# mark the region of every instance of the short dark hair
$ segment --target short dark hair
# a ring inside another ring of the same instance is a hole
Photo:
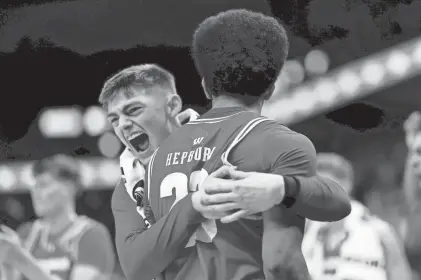
[[[36,176],[47,173],[51,174],[59,179],[66,180],[73,182],[78,189],[81,185],[81,177],[80,168],[77,160],[70,156],[62,154],[58,154],[53,156],[44,158],[35,162],[32,169],[34,177]]]
[[[155,86],[167,86],[175,95],[176,93],[175,80],[174,75],[162,67],[156,64],[142,64],[140,65],[135,65],[124,69],[111,76],[104,84],[99,97],[98,100],[101,105],[105,107],[110,100],[115,97],[118,90],[125,89],[133,85],[141,85],[146,88],[149,88]]]
[[[203,21],[194,33],[191,53],[197,70],[204,80],[206,88],[210,94],[217,95],[222,92],[241,94],[259,97],[267,91],[275,82],[283,66],[288,54],[289,43],[286,32],[282,25],[274,18],[263,14],[242,9],[224,11]]]
[[[347,159],[339,154],[333,153],[317,153],[317,171],[322,171],[330,173],[340,178],[344,178],[354,183],[354,171],[352,163]]]

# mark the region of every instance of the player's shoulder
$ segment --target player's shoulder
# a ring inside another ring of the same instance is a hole
[[[295,139],[305,141],[309,141],[308,137],[300,133],[293,130],[281,123],[277,121],[265,118],[265,122],[264,120],[261,125],[259,125],[264,132],[268,134],[271,134],[276,135],[279,137],[289,138],[293,137]]]
[[[71,227],[66,230],[63,234],[61,240],[76,241],[86,237],[91,236],[91,238],[99,238],[107,233],[107,229],[105,225],[87,216],[81,215],[76,218]]]
[[[85,236],[89,234],[90,235],[92,235],[92,238],[100,238],[106,236],[110,235],[109,234],[108,228],[102,223],[86,216],[81,216],[85,222],[86,224],[84,229],[83,232]]]
[[[269,119],[264,119],[266,120],[258,124],[253,134],[263,140],[262,147],[271,147],[275,145],[279,148],[281,143],[283,148],[288,149],[293,147],[294,149],[298,147],[306,151],[311,151],[315,150],[314,146],[311,140],[306,136],[289,128],[281,123],[277,121]]]
[[[111,207],[113,211],[115,210],[119,210],[126,209],[128,204],[132,206],[133,202],[129,196],[125,187],[123,179],[120,179],[120,180],[114,189],[111,200]]]
[[[391,234],[393,235],[395,231],[394,227],[388,222],[384,220],[377,216],[372,216],[370,222],[370,224],[374,227],[377,232],[383,236],[385,235],[388,236]]]
[[[348,221],[353,221],[357,222],[358,221],[363,223],[371,228],[378,234],[381,239],[388,239],[391,237],[395,236],[395,229],[390,223],[378,216],[372,213],[367,207],[356,201],[352,201],[351,206],[352,204],[352,212],[347,218]],[[359,227],[356,224],[355,227]]]

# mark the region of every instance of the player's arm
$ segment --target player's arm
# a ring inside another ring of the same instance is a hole
[[[24,275],[26,279],[43,280],[55,280],[55,278],[47,271],[42,268],[37,261],[31,254],[28,250],[22,247],[22,249],[14,253],[9,259],[13,259],[13,263],[5,266],[5,271],[6,279],[15,280],[20,280]],[[30,234],[34,225],[33,223],[26,223],[20,226],[19,226],[16,232],[20,239],[23,244],[26,240]]]
[[[128,280],[150,280],[163,272],[168,265],[179,256],[180,251],[183,250],[191,236],[201,223],[205,220],[201,214],[194,210],[191,200],[191,195],[188,195],[177,203],[168,214],[163,217],[147,229],[145,222],[141,216],[136,210],[135,204],[130,198],[122,186],[118,186],[114,192],[112,199],[112,209],[115,221],[116,231],[116,241],[117,251],[124,274]]]
[[[17,228],[16,233],[18,234],[19,238],[21,241],[21,243],[24,243],[28,237],[28,236],[31,231],[33,224],[34,223],[28,222],[23,224],[22,224]],[[6,280],[20,280],[22,277],[22,275],[17,269],[10,265],[5,265],[3,271]]]
[[[337,183],[332,180],[316,175],[316,151],[311,141],[304,135],[292,132],[286,133],[272,124],[271,128],[267,130],[270,134],[265,138],[264,149],[266,159],[273,159],[273,164],[271,169],[271,173],[281,175],[285,183],[286,195],[297,195],[295,203],[290,209],[298,213],[299,215],[315,221],[337,221],[342,219],[350,213],[351,209],[350,199],[347,194]]]
[[[396,233],[395,229],[391,226],[385,223],[380,223],[376,226],[378,231],[381,238],[381,242],[384,249],[386,261],[386,271],[388,276],[388,280],[409,280],[412,278],[411,269],[405,254],[403,243]]]
[[[14,259],[13,266],[15,268],[25,277],[30,280],[58,280],[47,271],[42,268],[34,257],[30,253],[30,252],[26,250],[22,250],[18,255],[14,255],[13,258]]]
[[[420,202],[421,200],[421,192],[420,183],[421,183],[420,179],[416,176],[414,168],[412,164],[412,160],[414,155],[409,147],[409,152],[407,158],[405,166],[403,182],[403,189],[405,198],[410,212],[414,211],[421,206]]]
[[[93,226],[88,228],[81,236],[78,243],[78,249],[76,259],[76,263],[72,272],[72,280],[84,279],[88,280],[103,279],[109,279],[113,271],[115,263],[115,259],[113,246],[111,238],[107,228],[103,225],[99,223],[95,223]]]

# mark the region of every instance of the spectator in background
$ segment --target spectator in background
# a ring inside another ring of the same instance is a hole
[[[80,172],[76,161],[71,157],[63,155],[57,155],[39,161],[34,164],[33,171],[36,183],[31,190],[31,194],[35,211],[39,219],[20,227],[17,232],[5,226],[1,226],[0,241],[0,264],[3,264],[6,280],[22,279],[35,280],[80,280],[109,279],[113,271],[115,259],[111,237],[105,226],[87,217],[77,215],[75,208],[75,199],[80,189]]]
[[[405,122],[404,124],[405,138],[408,151],[407,162],[405,168],[404,174],[403,189],[405,198],[407,205],[408,214],[403,224],[402,233],[404,239],[406,251],[411,267],[419,279],[421,272],[421,187],[421,118],[421,112],[413,112]]]
[[[411,271],[405,255],[403,245],[391,225],[377,217],[373,216],[366,207],[356,200],[351,200],[352,209],[351,214],[339,222],[323,223],[310,221],[306,226],[306,230],[302,248],[311,274],[314,280],[327,279],[393,280],[411,280]],[[351,163],[340,155],[332,153],[319,153],[317,163],[317,171],[319,175],[334,180],[350,194],[353,192],[354,180],[354,172]]]

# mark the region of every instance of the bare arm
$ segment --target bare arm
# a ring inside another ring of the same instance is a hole
[[[414,155],[411,149],[408,154],[405,166],[403,182],[403,190],[406,201],[410,212],[414,211],[414,210],[420,206],[421,191],[420,186],[421,181],[418,176],[416,176],[414,168],[412,162]]]
[[[388,278],[388,280],[411,280],[412,276],[410,266],[406,256],[402,240],[398,236],[393,227],[385,223],[384,223],[378,225],[378,231],[380,235],[386,258],[386,267]]]
[[[38,263],[29,252],[25,250],[20,253],[19,256],[13,256],[19,259],[15,263],[14,261],[13,266],[28,279],[33,280],[57,280],[57,278],[52,275],[41,267]]]

